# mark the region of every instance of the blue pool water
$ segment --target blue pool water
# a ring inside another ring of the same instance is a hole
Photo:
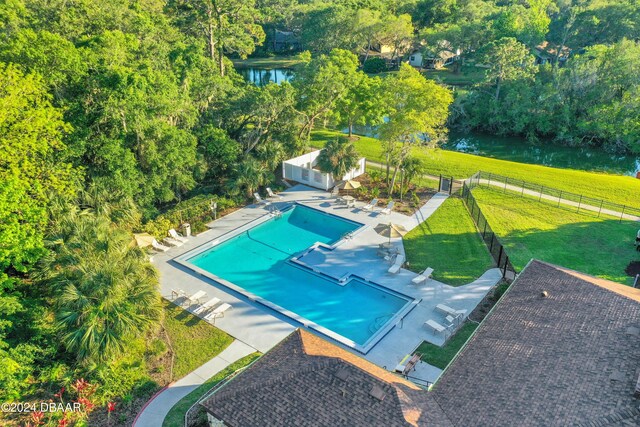
[[[273,218],[189,259],[192,264],[304,318],[362,345],[393,316],[407,304],[409,300],[379,287],[354,278],[343,285],[332,279],[314,273],[287,260],[318,242],[331,244],[341,239],[344,234],[356,230],[361,225],[309,208],[298,205],[284,212],[280,218]]]

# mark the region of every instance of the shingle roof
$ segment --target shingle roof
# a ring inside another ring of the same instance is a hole
[[[484,321],[460,354],[443,374],[431,393],[454,424],[461,426],[491,425],[498,426],[634,425],[640,419],[639,400],[632,395],[640,370],[640,339],[635,328],[640,328],[640,290],[596,278],[538,261],[532,261]],[[542,290],[548,291],[548,298],[541,297]]]
[[[367,426],[399,426],[422,425],[425,418],[432,420],[440,426],[452,426],[432,398],[424,391],[412,383],[324,340],[306,331],[297,330],[202,404],[207,411],[230,426]]]

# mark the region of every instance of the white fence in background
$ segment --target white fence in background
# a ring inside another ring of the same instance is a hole
[[[285,179],[294,181],[325,190],[332,188],[339,181],[335,181],[332,174],[323,172],[315,168],[321,150],[317,150],[292,159],[287,160],[282,162],[282,172]],[[341,180],[349,180],[361,175],[365,172],[366,163],[365,158],[360,158],[357,166],[346,174]]]

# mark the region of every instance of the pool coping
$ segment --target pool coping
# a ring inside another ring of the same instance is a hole
[[[236,284],[203,269],[188,261],[188,260],[253,228],[275,218],[278,214],[299,206],[319,212],[325,215],[333,216],[341,220],[360,225],[356,230],[348,233],[352,238],[370,226],[304,205],[297,202],[293,202],[283,209],[270,212],[245,224],[182,254],[172,259],[176,263],[245,297],[249,300],[264,306],[279,313],[309,329],[315,330],[332,339],[363,354],[367,354],[374,346],[396,326],[419,304],[421,300],[389,288],[360,276],[350,273],[338,278],[316,270],[297,259],[320,247],[326,250],[333,250],[346,241],[345,235],[330,246],[319,241],[309,247],[289,257],[285,262],[289,262],[315,275],[335,283],[339,286],[344,286],[352,280],[356,280],[407,301],[392,317],[363,344],[359,344],[352,340],[293,312],[251,292]]]

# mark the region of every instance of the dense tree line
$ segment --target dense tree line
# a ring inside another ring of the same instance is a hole
[[[368,61],[371,47],[385,45],[392,50],[392,57],[405,58],[416,49],[426,56],[436,56],[444,50],[458,54],[452,67],[455,72],[465,72],[464,66],[484,65],[490,69],[483,80],[461,92],[452,109],[450,126],[501,134],[516,134],[535,140],[543,139],[570,145],[596,145],[617,151],[640,151],[640,134],[636,122],[638,81],[637,68],[640,33],[640,4],[633,0],[407,0],[397,2],[379,0],[361,1],[339,0],[281,3],[281,12],[267,26],[289,29],[299,37],[302,48],[317,52],[326,52],[338,47],[358,54],[362,62]],[[539,46],[544,46],[547,65],[533,65],[534,54]],[[379,71],[385,66],[373,61],[365,70]]]
[[[434,141],[442,136],[451,94],[409,67],[387,80],[362,73],[354,51],[327,45],[302,54],[293,82],[257,87],[242,80],[228,57],[250,55],[264,40],[263,26],[288,16],[287,1],[163,1],[159,0],[71,1],[12,0],[0,3],[0,312],[0,400],[23,399],[55,390],[81,376],[98,385],[94,397],[99,404],[129,393],[147,380],[141,362],[162,321],[158,277],[144,251],[134,246],[132,232],[163,228],[149,223],[171,205],[201,193],[224,194],[242,204],[258,187],[274,182],[281,161],[304,150],[314,127],[329,123],[350,128],[358,124],[382,124],[390,148],[397,138],[403,154],[417,132]],[[341,140],[333,144],[347,156],[331,167],[340,172],[358,155]],[[398,40],[414,30],[406,28]],[[389,158],[394,165],[404,158]],[[381,20],[384,9],[374,12]],[[368,43],[365,36],[356,43]]]

